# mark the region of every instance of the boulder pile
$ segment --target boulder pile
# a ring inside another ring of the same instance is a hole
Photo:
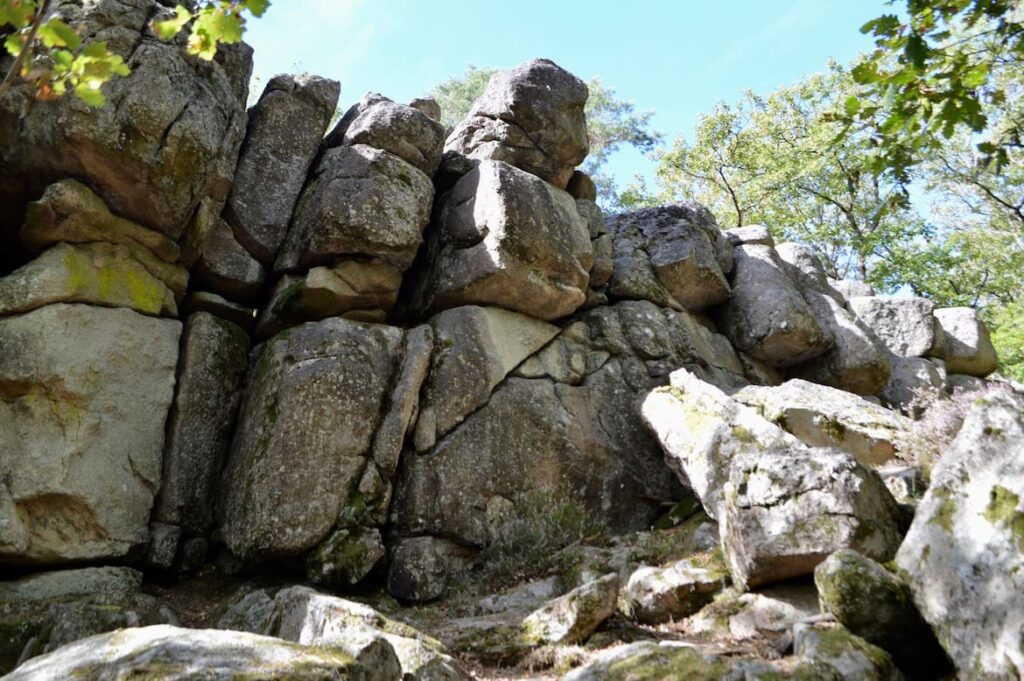
[[[581,650],[573,678],[602,679],[774,674],[809,678],[937,678],[952,668],[963,678],[1008,678],[1024,674],[1024,400],[1015,386],[987,379],[998,363],[983,321],[969,308],[938,309],[922,298],[877,296],[861,283],[830,280],[810,247],[775,241],[764,226],[722,230],[705,206],[683,202],[605,217],[591,179],[577,168],[587,155],[586,84],[549,60],[537,59],[496,75],[461,123],[446,131],[432,99],[403,104],[370,92],[328,128],[341,93],[338,82],[310,75],[280,75],[246,112],[252,53],[243,44],[206,63],[153,36],[148,22],[172,12],[159,0],[66,0],[53,9],[90,40],[102,35],[133,71],[108,85],[107,106],[89,110],[69,98],[23,106],[30,93],[15,86],[0,102],[0,670],[18,678],[192,677],[464,679],[480,664],[516,664],[542,650]],[[587,524],[544,574],[414,628],[404,606],[456,602],[522,521],[571,507]],[[148,590],[149,578],[184,584],[209,572],[286,577],[239,594],[201,631]],[[926,457],[917,417],[943,406],[954,389],[980,389],[957,437]],[[645,641],[593,653],[620,641],[611,620],[641,629],[686,621],[676,641]],[[767,660],[762,643],[730,658],[699,647],[716,638],[771,640],[784,660]]]

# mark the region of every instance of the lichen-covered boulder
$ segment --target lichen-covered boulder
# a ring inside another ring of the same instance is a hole
[[[845,305],[849,299],[856,297],[870,297],[876,295],[875,290],[869,285],[864,282],[858,280],[844,279],[839,280],[829,278],[828,283],[833,292],[839,295]]]
[[[659,624],[673,620],[678,621],[697,612],[705,605],[723,588],[728,577],[728,571],[721,567],[700,567],[690,560],[685,559],[662,568],[644,566],[632,573],[622,591],[620,608],[628,615],[645,624]]]
[[[292,213],[301,191],[310,165],[318,151],[325,131],[337,104],[341,85],[336,81],[309,74],[281,75],[271,78],[257,102],[248,112],[248,124],[237,164],[234,183],[223,213],[242,245],[264,265],[271,266],[287,232]]]
[[[188,534],[204,534],[212,524],[217,479],[230,445],[249,353],[249,336],[238,326],[207,312],[198,312],[188,317],[183,334],[175,397],[168,421],[166,446],[163,460],[161,484],[152,515],[155,521],[182,529]]]
[[[438,537],[424,536],[398,540],[394,545],[387,580],[387,590],[395,597],[404,601],[423,602],[438,598],[470,568],[475,552],[466,547]]]
[[[901,455],[908,458],[913,452],[903,452],[912,433],[913,423],[904,416],[847,392],[797,379],[793,379],[777,387],[750,386],[733,395],[735,399],[756,409],[761,415],[794,435],[809,446],[833,446],[848,452],[863,463],[873,465],[882,464]]]
[[[177,311],[174,296],[161,280],[151,275],[144,266],[132,257],[130,251],[123,246],[99,242],[75,245],[60,243],[7,276],[0,278],[0,316],[26,312],[53,303],[81,303],[107,307],[124,307],[146,315],[176,317]]]
[[[584,641],[609,617],[615,612],[619,588],[619,576],[613,573],[585,583],[565,594],[546,603],[523,619],[522,626],[527,639],[536,644],[570,644]]]
[[[565,188],[575,168],[583,161],[588,151],[588,139],[584,106],[588,97],[588,88],[582,81],[549,60],[536,59],[494,75],[483,93],[474,103],[466,117],[453,129],[445,143],[444,172],[460,175],[468,171],[475,162],[487,160],[502,161],[542,178],[559,188]]]
[[[28,85],[16,86],[0,102],[0,205],[4,205],[1,231],[7,239],[20,225],[20,213],[27,199],[40,195],[45,186],[58,179],[75,176],[91,186],[115,213],[177,239],[200,199],[209,195],[222,202],[226,199],[245,125],[244,103],[237,98],[230,76],[220,63],[189,57],[185,50],[186,33],[171,41],[161,41],[152,31],[150,21],[173,17],[173,10],[156,0],[104,1],[63,0],[52,5],[53,12],[79,31],[83,41],[103,40],[113,52],[123,57],[131,70],[130,76],[115,78],[103,88],[108,102],[101,108],[88,107],[73,96],[27,107],[34,90]]]
[[[900,298],[870,297],[856,296],[848,299],[847,304],[858,320],[878,338],[892,354],[901,357],[923,357],[936,354],[942,342],[942,330],[936,323],[933,314],[934,304],[927,299],[915,297]]]
[[[627,645],[614,647],[600,652],[583,666],[564,676],[565,681],[652,681],[656,679],[667,681],[717,681],[723,679],[783,679],[792,678],[815,679],[829,679],[826,675],[817,676],[807,675],[807,670],[798,668],[791,676],[770,663],[755,658],[719,655],[690,646],[671,642],[660,643],[649,641],[643,641]]]
[[[728,588],[717,595],[713,601],[687,620],[687,628],[695,634],[713,637],[728,637],[735,640],[772,639],[791,632],[795,624],[820,615],[819,597],[814,585],[803,581],[795,581],[761,588],[754,592],[743,592],[733,587]]]
[[[998,367],[998,358],[990,338],[986,325],[971,307],[935,309],[935,316],[946,339],[945,350],[942,355],[949,373],[984,377],[993,372]]]
[[[338,529],[313,550],[306,558],[306,574],[309,581],[314,584],[338,588],[349,587],[356,584],[373,571],[385,556],[384,542],[380,531],[376,528],[356,527]]]
[[[823,354],[833,345],[834,339],[828,329],[823,329],[794,282],[790,278],[783,262],[771,247],[757,244],[743,244],[734,249],[734,267],[731,277],[732,297],[720,310],[719,321],[723,332],[729,337],[736,349],[777,368],[792,366]]]
[[[913,601],[909,587],[903,580],[874,561],[852,550],[844,549],[833,554],[815,569],[814,578],[824,610],[834,616],[838,622],[855,635],[888,652],[898,667],[911,679],[927,679],[942,678],[949,670],[949,662],[931,630],[921,617]]]
[[[200,678],[212,681],[227,681],[248,677],[268,680],[305,679],[341,679],[384,681],[389,679],[382,671],[363,665],[344,652],[305,646],[264,636],[234,631],[185,629],[166,625],[156,625],[97,635],[66,646],[30,661],[16,669],[8,678],[14,681],[85,678],[116,679],[155,677],[170,680]]]
[[[424,259],[425,268],[418,283],[416,306],[421,315],[465,304],[494,305],[549,321],[567,315],[583,305],[593,259],[588,222],[579,213],[573,197],[530,174],[500,161],[485,161],[461,179],[443,199],[430,231]]]
[[[918,417],[936,400],[944,396],[947,388],[947,374],[944,364],[939,360],[914,357],[907,358],[891,356],[892,372],[886,385],[878,392],[878,396],[884,404],[893,409],[897,409],[914,418]]]
[[[975,402],[954,442],[943,452],[932,472],[931,483],[895,560],[904,572],[916,604],[963,678],[1012,678],[1024,675],[1024,502],[1024,399],[1008,391],[989,394]]]
[[[314,168],[296,207],[292,223],[275,265],[277,272],[298,272],[313,266],[332,264],[337,257],[377,258],[403,271],[411,264],[423,240],[422,232],[429,219],[434,190],[429,178],[421,171],[391,153],[362,144],[326,149]]]
[[[609,219],[606,223],[614,243],[614,268],[607,292],[615,299],[646,299],[660,305],[693,311],[698,311],[729,299],[730,288],[724,273],[732,269],[732,248],[708,209],[695,202],[683,202],[621,214]]]
[[[348,110],[324,141],[324,147],[329,148],[344,145],[363,144],[390,152],[430,176],[436,172],[440,162],[445,140],[445,128],[439,121],[411,106],[398,103],[375,93],[370,93]]]
[[[904,676],[894,663],[890,655],[884,650],[851,633],[844,628],[824,624],[820,625],[796,626],[794,637],[794,654],[808,662],[824,665],[832,670],[835,675],[828,678],[836,678],[842,681],[902,681]]]
[[[54,304],[20,315],[0,319],[0,478],[0,563],[51,564],[122,557],[145,545],[148,538],[147,523],[160,478],[166,416],[172,399],[181,323],[177,321],[147,317],[127,309],[113,309],[79,305]]]
[[[224,539],[232,552],[246,559],[299,555],[326,539],[361,480],[390,386],[402,340],[402,331],[392,327],[364,324],[333,318],[304,324],[279,334],[257,348],[247,382],[234,441],[223,476],[220,515]]]
[[[189,238],[194,239],[195,257],[193,264],[193,276],[201,287],[243,304],[252,305],[258,298],[267,275],[267,269],[238,242],[232,229],[222,218],[214,214],[207,203],[198,208]]]
[[[102,567],[46,572],[0,583],[0,673],[8,673],[18,663],[54,650],[74,641],[96,634],[128,627],[176,623],[177,619],[174,613],[155,598],[142,592],[142,573],[123,567]]]
[[[831,287],[823,265],[818,255],[811,247],[793,242],[784,242],[775,247],[777,255],[786,265],[787,272],[801,290],[812,290],[836,298],[840,302]]]

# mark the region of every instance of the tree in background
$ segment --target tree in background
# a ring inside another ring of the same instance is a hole
[[[644,152],[652,151],[662,136],[649,129],[653,111],[637,112],[631,102],[617,99],[614,90],[604,85],[599,78],[595,77],[588,81],[589,97],[585,108],[590,146],[588,157],[582,168],[597,184],[601,203],[607,207],[617,207],[619,203],[614,180],[605,171],[607,160],[614,152],[624,146],[630,146]],[[454,126],[467,115],[473,103],[484,91],[491,77],[497,70],[469,65],[463,75],[452,77],[435,87],[430,93],[440,104],[442,111],[442,122],[447,126]]]
[[[51,0],[0,0],[0,34],[5,50],[14,58],[0,84],[0,98],[19,80],[31,84],[37,98],[44,100],[53,99],[72,93],[89,106],[102,107],[106,100],[101,87],[115,76],[128,76],[131,71],[121,56],[110,52],[105,41],[83,41],[78,32],[60,19],[49,14]],[[151,28],[162,40],[170,40],[189,27],[187,49],[189,53],[205,60],[212,60],[220,43],[231,44],[241,41],[247,13],[259,18],[269,6],[269,0],[207,0],[194,11],[178,4],[173,19],[152,22]]]

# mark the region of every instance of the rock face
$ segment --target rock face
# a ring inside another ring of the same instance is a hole
[[[124,57],[132,75],[114,79],[103,88],[109,104],[98,110],[82,106],[71,96],[31,109],[26,117],[19,116],[31,88],[15,87],[0,103],[0,148],[4,149],[0,185],[0,204],[5,205],[2,231],[7,239],[20,224],[19,207],[54,180],[69,176],[80,178],[94,189],[114,213],[177,238],[200,199],[207,194],[222,202],[227,198],[233,165],[245,129],[245,105],[236,97],[229,75],[219,63],[189,58],[182,48],[186,35],[168,43],[160,40],[150,31],[149,21],[174,14],[155,0],[80,2],[68,0],[57,5],[54,10],[70,24],[80,27],[82,40],[104,39],[111,51]]]
[[[418,289],[418,307],[422,314],[466,304],[495,305],[549,321],[566,315],[583,305],[593,259],[589,228],[571,196],[525,172],[500,161],[484,161],[462,178],[442,200],[426,249],[426,268]]]
[[[684,559],[665,568],[643,567],[633,572],[623,590],[624,610],[638,621],[645,624],[658,624],[674,620],[678,621],[695,613],[710,601],[714,595],[722,589],[727,575],[724,571],[697,567],[692,561]]]
[[[848,300],[849,307],[861,322],[875,334],[892,354],[901,357],[922,357],[932,354],[939,347],[942,329],[937,326],[933,315],[934,305],[926,299],[916,298],[853,297]]]
[[[732,280],[733,296],[720,312],[720,326],[736,348],[773,367],[788,367],[824,354],[832,345],[835,339],[819,323],[798,289],[789,277],[783,263],[771,247],[757,244],[744,244],[735,248]]]
[[[694,311],[699,311],[729,299],[730,288],[724,274],[732,269],[732,249],[709,211],[697,203],[679,203],[618,215],[606,222],[614,241],[614,268],[607,292],[615,299],[646,299],[659,305]]]
[[[989,395],[974,404],[953,444],[942,455],[932,472],[931,485],[917,509],[915,518],[897,556],[896,562],[906,574],[915,602],[963,678],[1011,678],[1024,674],[1024,583],[1024,505],[1020,504],[1024,493],[1024,405],[1020,397],[1007,392]]]
[[[148,515],[159,483],[164,437],[164,421],[172,397],[181,323],[142,316],[129,310],[58,304],[0,320],[0,449],[4,454],[0,466],[0,562],[47,564],[120,557],[145,544]]]
[[[811,573],[816,565],[838,548],[852,547],[881,560],[890,560],[899,542],[896,504],[881,479],[846,453],[831,448],[810,448],[686,370],[673,372],[671,386],[654,390],[644,402],[643,417],[659,437],[669,462],[695,490],[709,514],[719,520],[722,546],[735,584],[750,588]]]
[[[161,486],[153,514],[153,520],[175,526],[193,534],[202,534],[208,531],[213,521],[215,485],[230,443],[240,396],[240,389],[248,361],[249,341],[244,331],[234,324],[206,312],[198,312],[189,317],[184,330],[175,399],[169,416]]]
[[[763,416],[812,447],[831,446],[847,451],[864,464],[881,465],[898,456],[912,433],[913,425],[909,419],[873,403],[846,392],[796,379],[777,387],[746,387],[733,397],[739,401],[755,408]]]
[[[584,106],[588,97],[587,87],[582,81],[549,60],[537,59],[494,75],[483,94],[476,100],[467,116],[450,133],[444,147],[445,157],[444,164],[453,172],[460,175],[468,171],[473,162],[488,160],[502,161],[542,178],[559,188],[566,186],[576,166],[582,162],[589,150]]]
[[[973,309],[961,307],[936,310],[935,316],[946,338],[944,357],[948,373],[985,377],[996,369],[998,360],[986,327]]]
[[[339,82],[311,75],[278,75],[269,81],[258,102],[248,111],[248,125],[237,165],[234,184],[225,209],[225,216],[241,244],[264,265],[271,266],[286,235],[290,220],[311,163],[318,150],[325,131],[336,106],[340,91]]]
[[[302,553],[326,538],[361,479],[403,339],[401,331],[392,327],[364,325],[335,318],[296,327],[266,342],[256,350],[239,417],[239,425],[225,471],[221,515],[223,534],[229,548],[243,558],[286,556]]]
[[[72,644],[23,664],[8,677],[14,681],[66,678],[138,678],[156,674],[165,679],[203,678],[213,681],[226,681],[247,676],[270,680],[303,678],[320,679],[384,679],[343,652],[308,647],[268,637],[233,631],[183,629],[165,624],[101,634]]]

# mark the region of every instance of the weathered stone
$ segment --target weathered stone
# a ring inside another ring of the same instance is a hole
[[[884,347],[834,298],[818,291],[806,289],[804,297],[822,328],[835,339],[835,343],[825,354],[790,369],[789,375],[802,378],[860,395],[873,395],[885,387],[892,373],[892,366]]]
[[[346,145],[363,144],[389,152],[400,158],[429,176],[435,173],[440,163],[445,140],[445,128],[439,121],[414,107],[397,103],[375,93],[370,93],[350,109],[324,141],[326,149]]]
[[[920,466],[884,466],[877,469],[880,476],[898,503],[903,504],[916,504],[927,488],[927,480],[924,469]]]
[[[166,263],[175,263],[180,254],[178,245],[160,232],[148,229],[136,223],[112,214],[103,201],[85,185],[74,179],[65,179],[48,186],[40,199],[29,204],[26,210],[26,219],[18,234],[24,246],[33,252],[39,252],[59,242],[75,243],[107,242],[132,247],[141,247]]]
[[[761,225],[748,225],[746,226],[733,228],[723,231],[726,238],[731,245],[736,246],[747,244],[774,247],[775,243],[770,231],[765,227]]]
[[[398,541],[394,546],[387,581],[387,589],[392,596],[405,601],[422,602],[433,600],[443,595],[450,584],[469,569],[473,552],[455,543],[435,537],[416,537]]]
[[[129,627],[176,622],[176,615],[153,597],[142,593],[142,573],[122,567],[102,567],[49,572],[0,583],[0,673],[9,672],[17,663],[54,650],[73,641],[104,632]]]
[[[302,646],[274,638],[234,631],[185,629],[166,625],[157,625],[98,635],[67,646],[22,665],[9,676],[12,680],[89,678],[106,679],[141,678],[155,673],[166,679],[204,678],[213,681],[227,681],[246,677],[270,680],[303,678],[310,679],[361,679],[385,681],[391,677],[365,666],[341,651]]]
[[[790,267],[786,268],[790,276],[802,291],[810,290],[834,297],[834,292],[831,287],[823,265],[817,253],[808,246],[792,242],[785,242],[776,246],[776,251],[780,259]]]
[[[246,304],[254,302],[260,292],[266,278],[266,270],[235,238],[230,226],[222,219],[215,216],[210,216],[211,223],[203,241],[198,259],[193,270],[195,278],[201,286],[232,300]]]
[[[237,100],[245,107],[249,98],[249,86],[253,72],[253,60],[254,48],[243,41],[230,44],[221,42],[217,47],[217,52],[214,58],[223,68]]]
[[[838,280],[829,278],[828,283],[832,290],[840,296],[844,303],[854,297],[870,297],[876,295],[875,290],[870,286],[862,281],[846,279]]]
[[[334,318],[292,328],[258,347],[247,381],[236,434],[223,478],[221,516],[223,537],[231,551],[244,559],[298,555],[320,543],[328,535],[358,483],[371,449],[372,439],[392,377],[402,337],[401,331],[392,327],[367,325]]]
[[[887,652],[840,627],[826,625],[796,626],[794,638],[794,654],[809,662],[823,664],[833,669],[841,681],[860,681],[866,679],[881,681],[902,681],[904,677]]]
[[[914,603],[908,586],[904,581],[875,562],[852,550],[844,549],[833,554],[816,568],[814,574],[823,609],[833,615],[839,623],[855,635],[889,652],[898,667],[912,679],[927,679],[942,678],[949,670],[949,662],[931,630],[923,620]]]
[[[946,342],[943,356],[949,373],[986,377],[998,367],[998,359],[985,324],[978,316],[976,311],[969,307],[935,309],[935,317],[938,321],[945,336]]]
[[[945,393],[946,385],[946,376],[944,368],[937,365],[934,361],[922,358],[903,358],[892,355],[891,360],[893,369],[889,380],[886,385],[878,394],[884,404],[893,409],[898,409],[909,416],[916,418],[922,414],[926,408]]]
[[[206,312],[226,321],[233,323],[248,333],[252,330],[255,320],[254,311],[250,308],[230,301],[214,293],[203,291],[194,291],[188,295],[183,304],[182,314],[184,318],[199,312]]]
[[[391,265],[379,262],[344,260],[331,267],[314,267],[303,276],[284,275],[278,282],[257,324],[256,338],[266,338],[284,329],[306,321],[318,321],[327,317],[340,316],[360,321],[383,322],[396,301],[401,283],[401,272]]]
[[[566,594],[547,603],[523,619],[522,626],[527,638],[532,642],[552,645],[577,643],[586,640],[600,624],[615,612],[619,588],[619,576],[613,573],[584,584]]]
[[[781,385],[785,380],[784,376],[776,369],[746,354],[741,352],[738,356],[743,366],[743,372],[746,378],[754,385],[769,386],[774,386]]]
[[[461,175],[469,170],[475,161],[492,160],[504,162],[538,176],[559,188],[565,188],[575,168],[583,161],[588,151],[588,140],[584,106],[588,96],[587,85],[548,59],[536,59],[494,75],[483,93],[474,103],[466,117],[455,127],[446,140],[444,164],[447,172]]]
[[[587,221],[592,247],[594,253],[593,262],[589,275],[588,285],[593,289],[603,287],[610,279],[614,270],[613,251],[613,241],[605,226],[604,217],[600,208],[593,200],[576,198],[577,211]]]
[[[493,390],[514,368],[558,334],[558,327],[523,315],[498,308],[465,306],[441,312],[430,320],[434,339],[434,349],[430,371],[423,388],[415,434],[415,444],[418,451],[429,449],[442,437],[487,402]]]
[[[0,320],[0,452],[0,562],[48,564],[125,556],[134,549],[142,549],[148,539],[147,522],[160,477],[165,420],[172,397],[181,323],[175,321],[145,317],[129,310],[58,304]]]
[[[182,340],[175,397],[168,421],[161,484],[153,512],[154,520],[178,526],[192,533],[205,533],[212,523],[217,480],[230,444],[241,394],[241,386],[248,362],[249,338],[239,326],[206,312],[197,312],[187,319]]]
[[[581,200],[597,201],[597,188],[592,178],[585,173],[579,170],[575,170],[572,175],[566,187],[566,191],[577,200]]]
[[[891,560],[899,544],[898,509],[890,493],[876,473],[858,463],[848,454],[835,449],[817,448],[803,450],[793,449],[745,453],[734,459],[724,491],[724,513],[720,521],[722,545],[735,584],[748,588],[810,574],[818,564],[834,551],[843,548],[853,548],[880,561]]]
[[[735,394],[734,399],[757,409],[762,416],[800,439],[803,443],[813,447],[830,446],[849,452],[861,463],[879,465],[898,457],[908,458],[912,453],[903,451],[913,430],[913,423],[903,416],[844,391],[794,379],[776,387],[748,387]]]
[[[124,307],[148,315],[178,316],[173,293],[160,280],[153,276],[122,246],[104,243],[92,243],[76,245],[61,243],[54,246],[32,261],[0,280],[0,316],[30,311],[52,303],[83,303],[108,307]]]
[[[290,229],[275,266],[278,272],[291,272],[317,265],[330,264],[338,256],[356,256],[378,258],[403,272],[411,264],[423,239],[422,232],[428,221],[433,198],[433,186],[426,175],[393,154],[363,144],[329,149],[323,153],[299,199]]]
[[[642,567],[631,574],[622,595],[624,613],[645,624],[659,624],[674,620],[678,621],[697,612],[705,605],[723,588],[729,573],[723,569],[710,569],[697,566],[690,560],[684,559],[664,568]]]
[[[645,299],[660,305],[696,311],[727,300],[730,294],[730,287],[723,273],[732,269],[732,249],[710,212],[702,206],[693,202],[671,204],[613,216],[607,220],[607,226],[614,240],[614,271],[607,290],[614,299]]]
[[[153,521],[150,525],[150,535],[148,548],[146,553],[145,562],[147,566],[161,570],[169,570],[174,564],[181,535],[181,528],[177,526]]]
[[[369,574],[385,555],[385,550],[380,532],[375,528],[339,528],[310,553],[306,561],[306,574],[309,581],[315,584],[343,588],[356,584]]]
[[[923,298],[887,298],[871,296],[873,297],[849,297],[847,304],[858,320],[880,340],[892,354],[901,357],[923,357],[932,353],[937,344],[936,327],[933,315],[934,306],[932,302]]]
[[[819,678],[823,680],[829,677],[799,676],[796,672],[791,676],[767,662],[751,657],[717,655],[686,644],[669,641],[661,643],[642,641],[623,646],[618,646],[599,652],[583,666],[564,676],[565,681],[645,681],[657,679],[665,681],[716,681],[724,679],[754,679]]]
[[[248,111],[248,123],[235,174],[235,180],[223,214],[240,242],[263,265],[271,266],[286,235],[291,217],[308,172],[336,106],[340,90],[339,82],[308,74],[298,75],[278,75],[270,80],[256,104]]]
[[[918,506],[915,518],[895,560],[904,572],[919,610],[952,660],[961,678],[1011,678],[1024,674],[1024,504],[1024,399],[1008,391],[994,392],[976,401],[953,443],[942,454],[931,473],[931,485]]]
[[[753,592],[742,592],[734,588],[727,589],[717,596],[713,602],[687,620],[688,629],[694,633],[718,637],[727,637],[738,640],[769,639],[788,634],[796,623],[820,615],[818,594],[813,584],[799,581],[766,587]]]
[[[440,122],[442,117],[442,111],[439,103],[432,97],[418,97],[409,102],[409,106],[417,110],[431,118]]]
[[[17,216],[27,197],[40,195],[44,187],[58,179],[76,176],[94,189],[114,213],[177,238],[202,196],[209,195],[222,202],[228,194],[235,158],[244,133],[245,109],[233,90],[231,79],[218,62],[190,58],[184,49],[185,33],[170,41],[161,41],[149,28],[150,21],[173,17],[173,11],[155,0],[140,0],[130,3],[104,0],[97,2],[62,2],[53,7],[55,14],[77,29],[85,44],[100,39],[131,68],[131,75],[111,80],[102,90],[108,102],[103,108],[86,107],[76,97],[61,98],[44,106],[28,106],[35,92],[30,84],[17,85],[0,102],[0,147],[3,151],[0,175],[0,205],[4,206],[1,232],[9,236],[21,223]]]
[[[443,200],[430,233],[424,260],[428,267],[421,275],[415,305],[422,314],[467,304],[494,305],[550,321],[575,311],[584,301],[593,254],[587,221],[579,214],[574,200],[566,193],[506,163],[486,161],[462,178]]]
[[[421,387],[428,373],[434,346],[434,331],[430,325],[422,325],[409,330],[405,334],[401,361],[391,393],[388,410],[375,433],[373,448],[373,461],[389,479],[397,470],[402,448],[407,435],[414,425],[413,421],[419,413]]]
[[[721,308],[719,324],[736,349],[777,368],[793,366],[828,352],[834,341],[832,335],[820,325],[798,289],[788,276],[784,264],[771,247],[755,244],[746,244],[735,247],[732,279],[733,297]]]

